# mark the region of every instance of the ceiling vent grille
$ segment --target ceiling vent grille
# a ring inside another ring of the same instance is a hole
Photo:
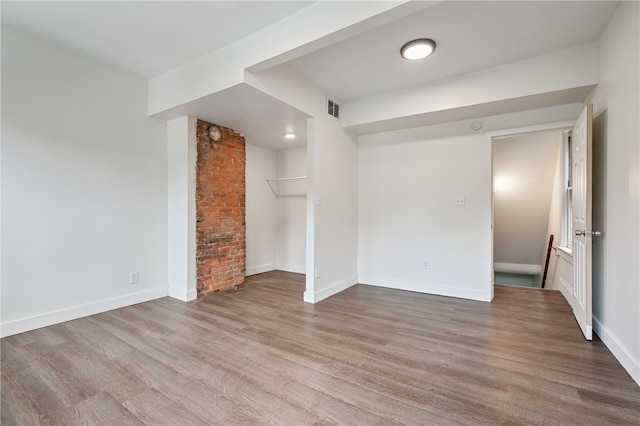
[[[337,119],[341,118],[340,117],[340,105],[335,101],[329,98],[327,98],[327,111],[329,115]]]

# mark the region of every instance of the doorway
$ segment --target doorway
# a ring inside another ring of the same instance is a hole
[[[559,188],[562,184],[563,168],[562,161],[563,129],[556,129],[492,137],[493,187],[493,210],[494,230],[493,245],[494,267],[494,283],[527,287],[541,287],[547,258],[549,236],[555,233],[556,243],[558,240],[562,209],[562,201],[558,196]],[[548,273],[546,287],[549,288],[551,278]]]
[[[265,148],[247,144],[246,191],[246,246],[247,256],[246,275],[249,276],[277,270],[299,274],[306,274],[306,237],[307,147],[300,147],[276,151]]]

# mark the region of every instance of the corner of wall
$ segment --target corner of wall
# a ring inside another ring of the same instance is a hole
[[[357,277],[353,277],[346,280],[334,283],[334,284],[324,288],[320,291],[316,292],[305,291],[303,298],[305,302],[314,304],[319,302],[341,292],[354,285],[358,283]]]

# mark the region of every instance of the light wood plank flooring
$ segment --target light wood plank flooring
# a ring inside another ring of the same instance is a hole
[[[73,424],[276,425],[452,425],[456,424],[640,425],[640,389],[600,341],[585,342],[566,302],[558,292],[497,286],[492,304],[358,285],[315,305],[303,304],[304,276],[274,271],[249,278],[241,291],[221,293],[188,303],[165,298],[2,339],[1,424]]]

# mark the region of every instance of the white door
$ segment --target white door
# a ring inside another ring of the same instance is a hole
[[[592,108],[592,104],[588,104],[583,111],[574,125],[571,138],[572,160],[572,182],[573,246],[573,264],[574,274],[572,295],[566,295],[572,307],[574,315],[586,339],[592,340],[592,237],[600,234],[592,231]]]

